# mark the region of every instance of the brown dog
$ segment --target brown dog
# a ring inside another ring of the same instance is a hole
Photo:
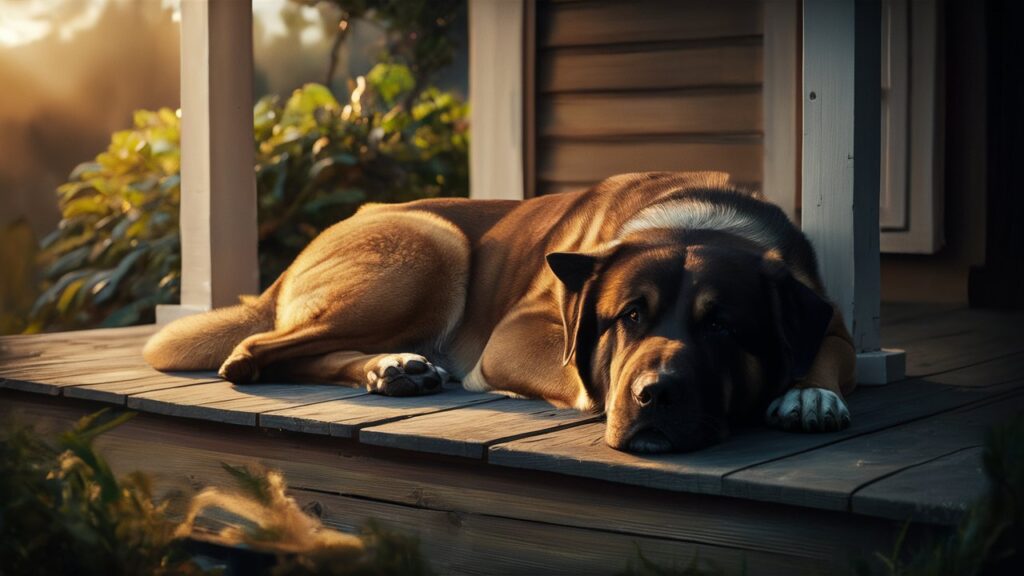
[[[848,425],[849,413],[841,396],[854,388],[854,349],[839,313],[826,301],[810,244],[777,207],[729,187],[727,175],[715,173],[640,173],[612,177],[591,190],[517,201],[428,200],[399,205],[370,205],[319,235],[267,291],[243,304],[175,321],[152,338],[143,353],[157,370],[219,370],[223,377],[239,385],[270,372],[276,377],[365,385],[372,393],[407,395],[437,392],[449,373],[468,389],[542,398],[557,406],[607,412],[606,442],[614,448],[648,452],[695,449],[725,438],[729,423],[764,413],[768,423],[781,428],[828,432]]]

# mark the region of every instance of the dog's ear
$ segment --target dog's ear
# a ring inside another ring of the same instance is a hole
[[[762,271],[767,280],[772,317],[787,365],[784,369],[782,386],[788,386],[792,381],[806,376],[818,352],[834,313],[833,306],[816,292],[794,277],[782,261],[775,258],[767,257],[762,260]]]
[[[593,314],[588,312],[588,307],[593,308],[595,303],[589,301],[593,298],[588,287],[599,268],[614,247],[610,246],[601,250],[589,253],[575,252],[555,252],[547,254],[546,259],[551,270],[560,281],[563,288],[560,301],[564,338],[563,365],[567,365],[577,351],[581,341],[592,339],[595,330]]]

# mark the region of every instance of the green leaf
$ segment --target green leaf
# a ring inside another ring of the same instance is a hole
[[[69,175],[68,179],[73,181],[82,179],[92,174],[100,173],[102,170],[102,166],[96,162],[91,161],[81,163],[76,166]]]
[[[94,301],[97,304],[102,304],[111,298],[117,291],[121,281],[137,261],[146,251],[143,247],[129,253],[118,265],[112,272],[106,284],[96,294]]]
[[[119,327],[132,325],[138,323],[142,311],[153,307],[161,301],[158,295],[153,295],[135,301],[118,309],[106,316],[100,324],[100,327]]]
[[[379,63],[372,68],[366,76],[367,82],[383,99],[389,105],[414,88],[415,81],[411,71],[407,66],[401,64]]]
[[[310,180],[314,181],[318,179],[323,171],[336,165],[351,166],[357,164],[358,160],[355,156],[347,153],[339,153],[328,157],[324,158],[314,163],[310,169],[309,174]]]
[[[166,192],[179,187],[180,185],[180,174],[176,174],[169,175],[163,179],[160,183],[160,187],[163,192]]]
[[[87,197],[74,199],[63,206],[62,212],[65,219],[71,219],[77,216],[89,214],[103,215],[109,212],[109,207],[104,198],[98,195],[94,195]]]
[[[57,310],[59,314],[63,315],[67,313],[69,307],[74,300],[75,297],[86,281],[85,278],[79,278],[69,284],[63,291],[60,298],[57,303]]]
[[[91,247],[87,245],[76,248],[66,253],[46,268],[43,272],[44,276],[48,278],[52,278],[60,276],[68,271],[80,267],[87,259],[91,251]]]
[[[294,91],[285,106],[281,121],[282,125],[304,125],[308,129],[315,125],[314,112],[318,109],[323,108],[331,110],[337,109],[339,105],[333,94],[329,89],[320,84],[310,83]]]
[[[62,277],[54,284],[40,295],[34,304],[30,312],[30,316],[35,317],[46,307],[54,303],[57,298],[69,284],[91,273],[91,270],[78,270],[69,272]]]

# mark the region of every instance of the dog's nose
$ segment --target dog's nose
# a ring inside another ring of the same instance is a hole
[[[667,379],[663,375],[655,374],[645,374],[638,378],[634,383],[632,389],[634,401],[641,407],[656,406],[654,405],[666,406],[671,404],[670,385]]]

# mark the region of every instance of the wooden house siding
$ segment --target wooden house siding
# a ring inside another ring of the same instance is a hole
[[[578,1],[543,1],[536,3],[533,46],[535,79],[532,99],[535,141],[526,151],[535,155],[535,194],[546,194],[587,186],[613,174],[630,171],[715,169],[730,172],[737,183],[759,188],[763,179],[763,8],[761,2],[746,0],[680,2],[653,0],[626,3],[597,0]]]

